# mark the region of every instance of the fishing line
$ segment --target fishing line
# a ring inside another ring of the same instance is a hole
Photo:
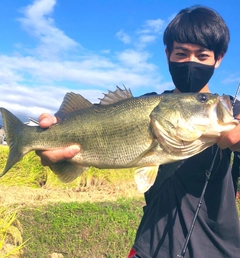
[[[186,238],[185,241],[184,245],[182,249],[181,254],[178,254],[177,257],[184,258],[189,241],[195,225],[198,214],[200,209],[205,192],[210,178],[212,173],[213,168],[217,155],[219,148],[218,146],[213,159],[209,170],[206,170],[205,174],[206,176],[205,182],[199,201],[196,210],[194,214],[193,221],[192,219],[191,225]]]

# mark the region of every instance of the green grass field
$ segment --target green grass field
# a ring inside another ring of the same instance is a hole
[[[143,196],[137,192],[133,177],[134,170],[99,170],[92,168],[78,179],[69,184],[62,184],[49,169],[41,166],[39,159],[34,153],[29,153],[4,176],[0,180],[0,257],[5,258],[9,257],[48,258],[50,254],[55,253],[62,254],[64,258],[118,258],[126,257],[134,240],[135,234],[142,215],[142,207],[144,203]],[[0,172],[4,168],[8,152],[8,147],[0,146]],[[237,204],[240,216],[240,199],[238,195]]]
[[[3,208],[10,212],[19,224],[15,225],[12,223],[21,234],[22,238],[21,244],[25,241],[23,249],[24,255],[14,256],[2,256],[5,257],[30,257],[46,258],[53,253],[60,253],[65,257],[77,258],[102,257],[126,257],[134,240],[136,230],[142,215],[142,207],[144,204],[143,196],[136,191],[133,174],[134,170],[122,170],[118,171],[110,170],[100,170],[92,168],[78,179],[69,184],[62,184],[49,169],[41,166],[39,159],[34,153],[29,153],[2,178],[0,180],[0,187],[7,187],[6,200],[12,195],[17,196],[21,194],[25,194],[21,204],[14,203],[11,207]],[[86,197],[78,201],[68,198],[68,202],[64,202],[66,197],[61,195],[72,193],[71,189],[80,196],[90,195],[89,201],[85,201]],[[8,152],[8,147],[0,146],[0,172],[4,168]],[[31,188],[35,194],[44,188],[44,194],[39,194],[33,197],[29,193],[29,198],[33,198],[33,205],[29,205],[27,191],[32,194]],[[59,198],[56,198],[55,202],[47,202],[52,193],[59,193]],[[11,243],[14,247],[14,239],[17,239],[18,235],[11,234]],[[19,247],[20,242],[15,240],[15,248]],[[40,205],[36,205],[39,198],[43,198]],[[5,229],[4,236],[8,235],[8,229]],[[2,242],[6,241],[6,238],[2,236]],[[17,229],[20,224],[22,229]],[[113,201],[111,197],[116,196]],[[0,245],[0,258],[1,256],[1,247]],[[100,198],[96,197],[100,194]],[[47,198],[45,198],[47,192]]]
[[[39,207],[33,210],[29,207],[22,210],[19,219],[23,227],[29,229],[24,231],[23,238],[29,240],[24,251],[26,257],[34,257],[45,258],[48,254],[56,252],[64,255],[64,257],[110,257],[114,258],[119,257],[126,257],[133,242],[137,227],[142,214],[142,201],[122,199],[115,202],[93,203],[86,202],[82,203],[72,202],[74,203],[61,203]]]

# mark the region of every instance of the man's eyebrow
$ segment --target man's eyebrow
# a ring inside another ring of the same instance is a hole
[[[175,46],[174,48],[175,50],[190,51],[188,48],[181,46]],[[197,52],[209,51],[209,49],[202,47],[198,47],[200,48],[196,49]]]
[[[174,49],[179,50],[189,50],[187,48],[180,46],[175,46]]]

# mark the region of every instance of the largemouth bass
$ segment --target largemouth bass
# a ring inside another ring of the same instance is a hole
[[[43,129],[37,126],[27,126],[6,109],[0,108],[2,114],[7,141],[10,148],[8,159],[2,176],[27,153],[34,150],[50,150],[77,144],[81,147],[81,151],[73,158],[52,165],[51,169],[62,182],[69,182],[75,179],[91,166],[99,168],[119,169],[136,167],[135,178],[138,189],[142,192],[147,191],[154,182],[157,174],[159,165],[185,159],[198,153],[215,143],[221,132],[233,129],[239,122],[232,116],[232,107],[229,97],[206,93],[190,93],[151,95],[140,97],[132,97],[131,91],[118,89],[114,92],[108,92],[99,104],[93,104],[80,95],[73,93],[67,93],[59,110],[56,114],[61,121],[47,129]]]

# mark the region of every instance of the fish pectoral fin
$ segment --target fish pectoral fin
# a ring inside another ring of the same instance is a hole
[[[136,170],[134,175],[135,181],[137,185],[138,190],[143,193],[147,191],[154,183],[158,172],[158,165],[155,166],[143,167]]]
[[[157,140],[154,140],[149,147],[133,160],[127,164],[127,166],[132,167],[137,166],[136,164],[142,159],[145,157],[145,156],[153,154],[150,152],[154,152],[154,151],[158,146],[159,148],[159,144]]]
[[[63,161],[54,164],[50,166],[50,169],[56,174],[60,181],[65,182],[63,183],[68,183],[72,181],[82,174],[84,171],[88,169],[88,167],[83,167],[75,165],[74,164],[67,161]]]

